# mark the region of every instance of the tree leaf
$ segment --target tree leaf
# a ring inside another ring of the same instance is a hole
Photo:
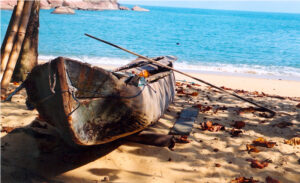
[[[254,152],[255,153],[259,153],[260,152],[254,145],[246,144],[246,146],[248,153]]]
[[[238,129],[243,129],[241,128],[245,127],[245,122],[241,121],[235,121],[235,124],[234,122],[233,127],[237,128]]]
[[[284,143],[287,144],[297,146],[295,145],[300,145],[300,137],[294,137],[288,140],[285,140]]]
[[[257,168],[262,169],[268,166],[268,164],[272,161],[268,160],[260,161],[253,159],[248,159],[246,160],[251,162],[250,166],[253,168]]]
[[[213,108],[210,106],[206,106],[199,104],[194,107],[196,107],[200,109],[199,111],[204,113],[205,112],[209,111]]]
[[[242,177],[237,177],[239,178],[236,178],[230,182],[233,183],[255,183],[260,182],[258,180],[254,180],[253,177],[248,178]]]
[[[188,95],[194,96],[198,96],[198,92],[193,92],[190,94]]]
[[[210,121],[206,121],[208,122],[204,122],[200,124],[202,130],[207,130],[212,132],[216,132],[221,130],[225,130],[225,127],[224,126],[217,123],[214,123]]]
[[[281,183],[277,180],[272,178],[273,177],[268,176],[267,178],[266,176],[266,183]]]
[[[10,132],[15,129],[15,127],[8,127],[2,126],[1,132],[11,133]]]
[[[257,139],[253,141],[253,144],[256,146],[260,146],[269,148],[273,148],[276,144],[276,142],[267,141],[267,140],[261,137],[257,138]]]

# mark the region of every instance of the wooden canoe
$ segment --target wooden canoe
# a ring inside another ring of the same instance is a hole
[[[173,100],[175,92],[175,80],[173,71],[148,63],[140,59],[136,60],[114,72],[107,70],[74,60],[62,57],[58,57],[50,62],[36,66],[28,76],[25,82],[25,86],[28,97],[28,101],[34,105],[39,113],[39,117],[50,124],[56,126],[61,135],[66,142],[72,145],[76,144],[81,145],[93,145],[107,143],[112,141],[138,132],[155,122],[161,117],[168,106]],[[170,56],[153,58],[158,62],[171,66],[177,58]],[[146,70],[150,73],[150,77],[139,77],[138,74],[142,73]]]

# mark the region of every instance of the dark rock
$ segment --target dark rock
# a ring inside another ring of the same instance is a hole
[[[65,0],[47,0],[48,3],[49,1],[49,3],[51,7],[51,8],[55,8],[61,6],[62,6],[62,5],[64,1]]]
[[[120,6],[119,9],[122,10],[131,10],[129,8],[124,6]]]

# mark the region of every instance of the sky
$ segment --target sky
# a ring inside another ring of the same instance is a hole
[[[206,0],[189,0],[185,1],[179,0],[142,0],[144,1],[138,0],[119,0],[118,2],[122,4],[142,5],[157,6],[180,7],[192,8],[213,9],[233,10],[246,11],[272,12],[295,13],[300,13],[300,0],[292,0],[294,1],[286,0],[288,1],[280,0],[265,0],[261,1],[257,0],[214,0],[210,1]]]

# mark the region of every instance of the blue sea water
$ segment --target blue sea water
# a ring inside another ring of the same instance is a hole
[[[87,33],[114,43],[145,56],[173,55],[178,57],[178,62],[174,65],[177,69],[203,72],[207,71],[229,73],[236,73],[269,76],[274,76],[280,78],[300,79],[300,14],[269,13],[255,12],[211,10],[184,8],[152,7],[147,7],[151,12],[117,11],[86,11],[76,10],[76,15],[63,15],[51,14],[51,10],[40,10],[39,58],[45,60],[59,56],[66,56],[87,62],[105,64],[120,65],[128,63],[134,56],[84,36]],[[1,10],[1,43],[4,37],[12,11]]]

